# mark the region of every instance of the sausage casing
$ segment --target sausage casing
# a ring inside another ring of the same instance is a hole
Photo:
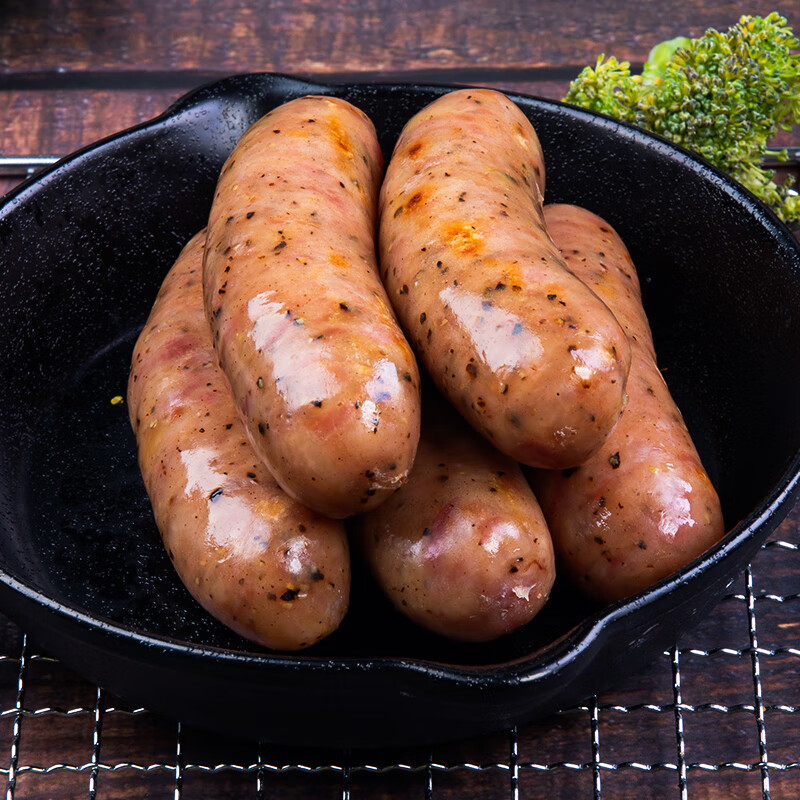
[[[515,630],[531,620],[546,603],[555,577],[553,548],[543,514],[517,463],[500,453],[462,422],[442,413],[429,420],[431,404],[425,404],[425,419],[417,457],[408,482],[383,504],[360,519],[359,540],[373,575],[396,608],[421,626],[453,639],[465,641],[488,641]]]
[[[345,101],[329,97],[303,97],[280,106],[250,127],[223,166],[210,215],[204,270],[205,304],[223,371],[227,375],[254,448],[287,493],[329,517],[344,517],[377,505],[407,477],[419,438],[419,377],[414,356],[399,327],[378,274],[375,253],[376,204],[383,159],[372,124],[362,112]]]
[[[532,481],[552,532],[560,565],[585,592],[603,601],[614,601],[629,596],[679,569],[704,552],[725,533],[719,499],[702,464],[688,430],[658,368],[651,332],[643,307],[637,274],[625,245],[608,223],[585,209],[568,205],[547,205],[544,218],[555,243],[561,248],[570,269],[599,295],[614,312],[632,342],[632,359],[628,387],[629,401],[620,420],[600,450],[580,467],[562,472],[537,473]]]
[[[346,611],[349,597],[350,573],[348,544],[342,524],[320,516],[285,495],[250,447],[226,382],[219,369],[203,307],[201,277],[204,231],[188,243],[164,282],[134,350],[128,388],[129,413],[137,440],[139,463],[157,523],[170,558],[184,584],[204,608],[240,634],[269,648],[293,650],[311,645],[337,628]]]
[[[515,104],[496,91],[472,89],[450,92],[420,111],[404,128],[387,169],[380,200],[380,237],[381,273],[402,324],[435,383],[468,420],[500,450],[523,464],[552,468],[578,464],[598,448],[619,417],[624,401],[630,349],[625,335],[609,310],[586,286],[570,274],[545,229],[541,205],[544,177],[542,151],[532,125]]]

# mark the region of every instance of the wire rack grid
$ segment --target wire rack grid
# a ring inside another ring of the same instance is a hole
[[[547,719],[496,735],[429,748],[383,751],[311,750],[243,740],[214,736],[165,720],[143,708],[133,708],[79,678],[59,662],[39,652],[28,636],[8,621],[0,629],[0,732],[6,739],[7,761],[0,771],[6,778],[6,799],[78,797],[169,797],[340,798],[503,798],[550,797],[602,800],[649,797],[797,800],[800,791],[800,539],[797,508],[706,620],[626,685]]]

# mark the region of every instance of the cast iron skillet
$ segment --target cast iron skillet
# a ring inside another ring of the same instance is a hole
[[[209,618],[179,584],[161,546],[138,471],[126,407],[109,401],[124,392],[132,346],[166,271],[190,236],[204,225],[219,167],[245,129],[274,105],[305,93],[334,94],[352,101],[373,117],[387,156],[405,120],[447,88],[400,85],[324,86],[266,74],[232,77],[187,95],[159,118],[75,154],[12,193],[0,210],[0,366],[0,608],[32,634],[40,646],[83,675],[127,700],[205,728],[292,744],[384,745],[431,742],[500,729],[580,701],[652,660],[712,607],[798,497],[800,421],[800,249],[785,227],[745,192],[700,161],[655,137],[559,103],[513,96],[534,123],[545,149],[549,201],[578,202],[606,217],[626,239],[640,272],[662,366],[722,499],[730,534],[712,552],[650,590],[609,608],[592,607],[560,583],[541,617],[516,634],[489,645],[457,645],[424,633],[394,614],[360,571],[355,580],[352,609],[340,631],[310,652],[288,656],[257,649]]]

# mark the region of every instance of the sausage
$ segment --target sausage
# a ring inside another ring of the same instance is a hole
[[[205,230],[187,244],[162,286],[134,350],[128,388],[129,413],[137,441],[140,468],[166,550],[180,578],[198,602],[221,621],[246,638],[273,649],[294,650],[310,646],[336,629],[347,611],[350,582],[349,550],[343,524],[321,517],[285,495],[250,447],[226,382],[219,369],[203,307],[201,276]]]
[[[286,493],[327,516],[341,518],[377,505],[408,477],[419,437],[419,375],[414,356],[399,327],[378,274],[375,252],[376,203],[383,162],[373,125],[363,113],[345,101],[329,97],[303,97],[272,110],[245,133],[223,167],[210,214],[203,276],[205,305],[223,372],[228,378],[253,447]]]
[[[462,421],[441,411],[430,420],[431,405],[425,404],[425,420],[417,456],[408,482],[382,505],[365,515],[359,523],[358,538],[367,564],[394,607],[421,626],[452,639],[475,642],[492,640],[529,622],[546,603],[555,578],[553,547],[542,512],[517,463],[493,448]]]
[[[630,348],[621,328],[605,305],[568,270],[546,231],[540,207],[545,173],[537,135],[526,117],[507,97],[495,91],[472,89],[451,92],[424,108],[404,127],[389,164],[380,197],[380,260],[382,277],[409,338],[434,381],[471,424],[503,452],[523,464],[551,468],[570,467],[586,459],[601,444],[617,420],[623,406]]]
[[[610,603],[634,594],[684,566],[707,550],[725,533],[719,498],[707,475],[683,419],[659,371],[649,324],[642,305],[639,281],[630,256],[621,239],[607,222],[585,209],[567,205],[545,205],[545,220],[554,242],[560,247],[570,269],[599,295],[615,313],[631,341],[632,355],[627,408],[600,451],[576,469],[534,475],[533,484],[551,529],[560,565],[587,594]]]

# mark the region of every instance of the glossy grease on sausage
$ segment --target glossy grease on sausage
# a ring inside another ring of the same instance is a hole
[[[326,519],[300,505],[281,490],[250,447],[226,381],[219,368],[203,306],[201,275],[205,231],[191,239],[166,277],[147,322],[135,346],[128,388],[129,413],[137,440],[139,464],[166,550],[183,583],[201,605],[240,635],[274,649],[293,650],[310,646],[337,628],[347,610],[350,581],[349,549],[342,523]]]
[[[607,222],[585,209],[567,205],[545,206],[545,220],[554,242],[561,248],[570,269],[602,298],[615,314],[632,342],[632,359],[628,387],[629,400],[622,417],[599,452],[580,467],[566,471],[534,474],[533,483],[553,535],[559,564],[586,593],[604,601],[615,601],[644,589],[698,557],[723,536],[724,526],[718,496],[708,477],[682,417],[658,369],[650,327],[643,308],[637,273],[624,243]]]
[[[408,482],[387,501],[361,519],[359,535],[364,554],[380,586],[398,610],[423,627],[450,638],[465,641],[489,641],[514,630],[530,621],[547,601],[555,576],[552,544],[543,515],[518,465],[492,447],[461,421],[442,412],[431,421],[428,403],[417,457]]]
[[[506,96],[490,90],[469,89],[451,92],[426,107],[407,123],[395,147],[380,194],[380,232],[381,273],[402,324],[434,381],[469,422],[503,452],[524,464],[553,468],[574,466],[598,448],[619,417],[624,401],[630,349],[625,335],[609,310],[586,286],[570,274],[547,233],[542,214],[544,167],[540,144],[528,119]]]
[[[378,274],[375,253],[376,204],[383,160],[372,124],[363,113],[345,101],[329,97],[304,97],[276,108],[247,130],[223,167],[210,216],[204,271],[205,304],[222,368],[227,375],[254,448],[287,493],[330,517],[345,517],[378,504],[407,478],[419,436],[419,377],[414,356],[399,327]]]

